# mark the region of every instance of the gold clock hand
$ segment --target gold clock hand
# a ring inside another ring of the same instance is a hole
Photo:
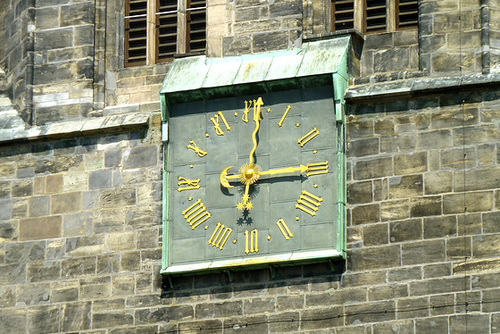
[[[314,163],[305,165],[305,166],[301,164],[297,167],[289,167],[273,169],[261,172],[258,172],[258,175],[272,175],[290,173],[300,171],[301,175],[305,172],[308,177],[313,175],[324,174],[328,173],[328,161],[324,161],[326,162]]]
[[[259,130],[260,126],[260,119],[261,107],[264,103],[261,97],[260,97],[255,101],[254,99],[254,120],[256,124],[255,128],[252,134],[252,140],[254,145],[250,153],[249,158],[249,165],[253,165],[254,160],[253,156],[257,147],[258,142],[257,144],[256,136]]]

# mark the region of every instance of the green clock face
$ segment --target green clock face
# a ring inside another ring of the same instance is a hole
[[[173,272],[285,261],[302,260],[336,252],[337,228],[337,167],[337,128],[331,87],[288,91],[179,104],[172,106],[169,121],[168,166],[168,222],[166,226],[168,241],[168,266]]]

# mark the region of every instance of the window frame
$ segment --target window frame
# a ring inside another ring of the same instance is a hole
[[[393,32],[411,29],[418,29],[418,20],[411,25],[404,27],[400,27],[401,12],[400,11],[400,0],[385,0],[386,14],[386,21],[384,29],[377,29],[371,30],[367,29],[367,19],[368,21],[367,12],[368,0],[330,0],[331,23],[330,28],[332,32],[336,32],[347,31],[351,29],[354,29],[365,35]],[[336,2],[346,3],[351,1],[353,5],[353,12],[350,26],[344,29],[336,29]],[[417,6],[417,17],[418,15],[418,0],[409,0]]]
[[[185,54],[190,53],[190,42],[192,34],[197,33],[202,35],[201,42],[205,41],[205,47],[196,49],[193,53],[204,54],[206,51],[206,34],[207,30],[206,23],[206,15],[207,11],[206,0],[178,0],[175,11],[176,19],[176,38],[175,36],[176,51],[163,58],[160,54],[161,43],[160,36],[161,22],[162,15],[168,12],[161,12],[161,0],[126,0],[125,5],[124,28],[124,67],[128,67],[146,65],[169,62],[178,54]],[[130,55],[129,51],[131,45],[129,32],[131,21],[143,17],[146,25],[145,32],[146,46],[144,47],[145,55],[142,60],[130,60]],[[204,13],[204,29],[199,29],[192,32],[190,28],[190,22],[191,12],[195,12],[193,11]],[[146,3],[146,14],[134,15],[130,15],[131,9],[131,3]],[[194,8],[190,6],[192,2],[198,6]],[[172,14],[170,10],[168,14]]]

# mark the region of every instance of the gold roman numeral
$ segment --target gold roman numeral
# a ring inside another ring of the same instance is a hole
[[[287,225],[283,219],[279,219],[277,223],[276,221],[276,224],[285,238],[287,240],[288,240],[293,237],[293,235],[289,229]]]
[[[231,128],[227,122],[223,114],[219,111],[218,113],[213,116],[215,117],[211,117],[210,120],[213,124],[217,135],[219,136],[223,136],[224,134],[224,132],[221,127],[219,123],[219,119],[221,119],[223,123],[227,130],[228,131],[232,130],[231,129]]]
[[[279,127],[281,127],[285,118],[286,117],[288,113],[291,108],[291,105],[288,105],[287,108],[278,124]]]
[[[328,167],[328,161],[323,162],[308,164],[307,165],[306,175],[307,177],[315,175],[323,174],[327,174],[329,172]]]
[[[245,105],[245,108],[242,117],[243,122],[248,123],[248,114],[251,107],[255,100],[251,100],[247,101],[244,101]]]
[[[212,216],[206,209],[205,205],[201,201],[201,199],[199,199],[186,209],[182,213],[187,222],[193,230]]]
[[[179,176],[178,181],[179,179],[178,186],[180,186],[177,190],[180,192],[186,190],[190,190],[199,189],[200,187],[200,180],[199,178],[194,180],[188,179],[181,176]]]
[[[204,157],[207,153],[207,152],[200,149],[192,139],[187,146],[188,149],[192,149],[199,157]]]
[[[208,242],[208,244],[214,246],[212,247],[218,248],[222,250],[229,237],[233,230],[230,228],[225,226],[219,222],[216,227],[211,237]]]
[[[316,215],[316,211],[318,211],[318,208],[323,200],[322,198],[314,195],[304,190],[303,189],[302,193],[297,201],[297,203],[294,208],[296,208],[311,215],[311,216],[315,216]]]
[[[250,232],[247,229],[245,232],[245,241],[246,239],[245,248],[245,252],[246,254],[251,253],[255,253],[259,251],[258,246],[258,231],[259,230],[255,229]],[[250,244],[250,249],[249,247]]]
[[[298,144],[302,147],[308,142],[314,138],[318,135],[319,135],[319,130],[316,129],[318,128],[313,128],[311,131],[304,136],[298,140]]]

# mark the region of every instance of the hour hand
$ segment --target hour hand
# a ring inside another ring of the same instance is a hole
[[[315,163],[304,165],[300,164],[299,166],[295,167],[289,167],[273,169],[267,170],[268,171],[259,172],[259,175],[266,175],[287,174],[292,173],[300,171],[300,175],[305,173],[307,177],[314,175],[324,174],[328,173],[328,161],[324,161],[326,162]]]
[[[235,166],[229,166],[222,171],[220,175],[220,182],[223,187],[228,188],[232,188],[235,186],[230,185],[229,180],[239,179],[242,177],[238,174],[236,175],[232,175],[228,176],[228,170],[234,167]]]

